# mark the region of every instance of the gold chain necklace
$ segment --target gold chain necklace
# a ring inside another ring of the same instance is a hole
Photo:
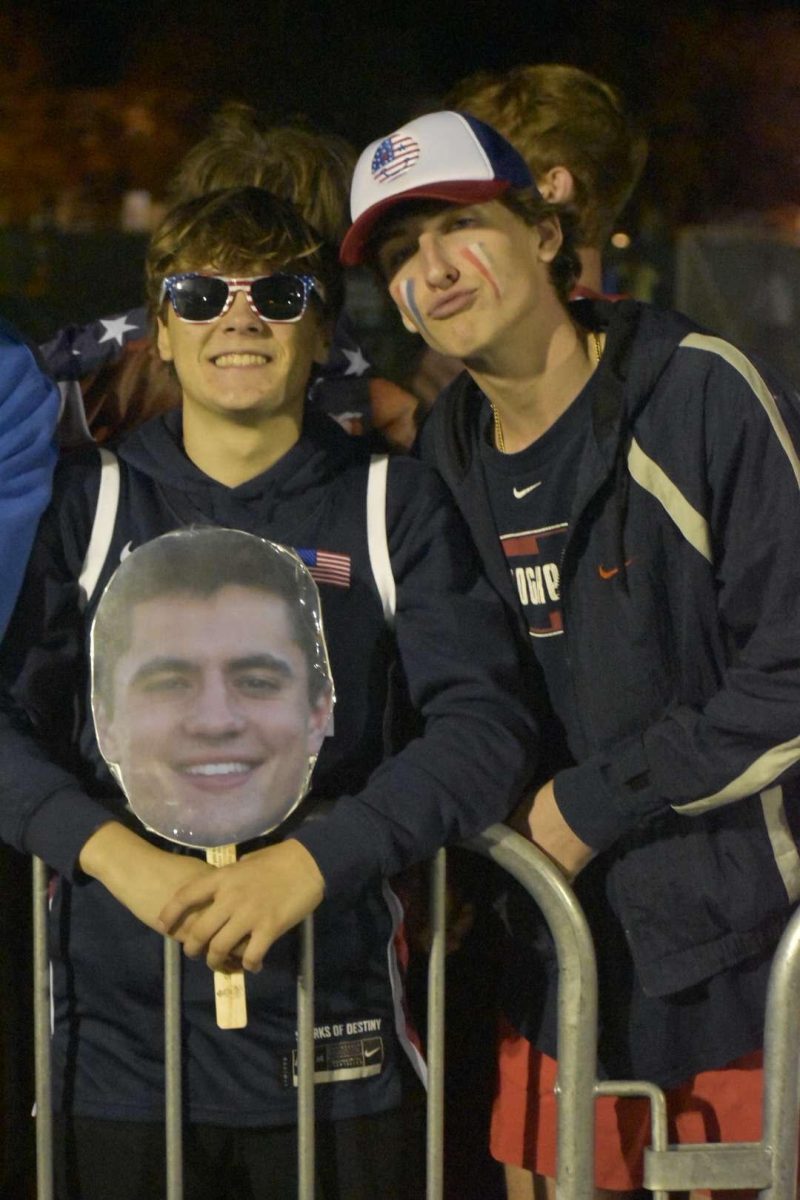
[[[495,405],[490,401],[491,412],[492,411],[495,446],[501,453],[506,453],[503,429],[499,412]],[[595,358],[595,367],[600,363],[602,355],[602,344],[600,335],[597,331],[591,330],[589,334]]]

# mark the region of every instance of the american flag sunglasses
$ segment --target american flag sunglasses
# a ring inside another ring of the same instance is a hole
[[[161,287],[160,304],[167,296],[179,319],[192,323],[210,323],[228,311],[237,292],[244,292],[251,310],[263,320],[270,323],[290,323],[299,321],[305,313],[311,292],[315,290],[323,300],[324,293],[318,281],[312,275],[279,272],[269,275],[239,278],[191,272],[165,276]]]

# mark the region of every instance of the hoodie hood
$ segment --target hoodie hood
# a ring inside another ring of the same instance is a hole
[[[180,523],[209,523],[232,526],[263,534],[280,507],[282,527],[286,526],[286,515],[291,513],[300,529],[330,497],[329,485],[349,466],[368,459],[370,450],[357,439],[351,438],[328,416],[307,409],[300,439],[281,459],[266,471],[236,487],[229,487],[209,477],[190,460],[183,447],[181,412],[175,409],[146,423],[124,440],[117,449],[120,458],[156,483]]]

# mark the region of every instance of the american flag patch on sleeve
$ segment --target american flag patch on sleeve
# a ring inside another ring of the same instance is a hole
[[[314,549],[297,549],[297,553],[301,560],[308,569],[313,579],[318,583],[326,583],[349,589],[351,581],[351,560],[349,555]]]

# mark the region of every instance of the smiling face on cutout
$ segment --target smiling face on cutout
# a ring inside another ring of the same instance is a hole
[[[205,847],[244,841],[276,827],[301,799],[331,715],[331,691],[310,687],[310,664],[295,637],[285,598],[253,587],[231,585],[205,596],[177,590],[134,605],[127,647],[114,665],[107,699],[92,697],[100,751],[115,767],[134,812],[151,829],[181,843]]]
[[[237,293],[226,313],[208,323],[193,323],[180,319],[168,301],[158,318],[157,345],[162,360],[173,364],[182,392],[184,419],[202,421],[205,415],[225,416],[247,424],[261,425],[278,415],[300,416],[314,362],[325,359],[327,335],[322,317],[312,300],[300,320],[292,323],[268,323],[252,310],[243,291]],[[265,275],[281,270],[292,270],[271,264],[253,268],[248,275]],[[197,268],[209,274],[225,273],[209,268]]]
[[[425,203],[408,208],[386,226],[375,259],[407,329],[421,334],[430,347],[470,364],[509,345],[509,340],[525,345],[544,291],[551,299],[554,295],[548,269],[562,242],[558,223],[547,218],[531,226],[497,200],[466,206]]]

